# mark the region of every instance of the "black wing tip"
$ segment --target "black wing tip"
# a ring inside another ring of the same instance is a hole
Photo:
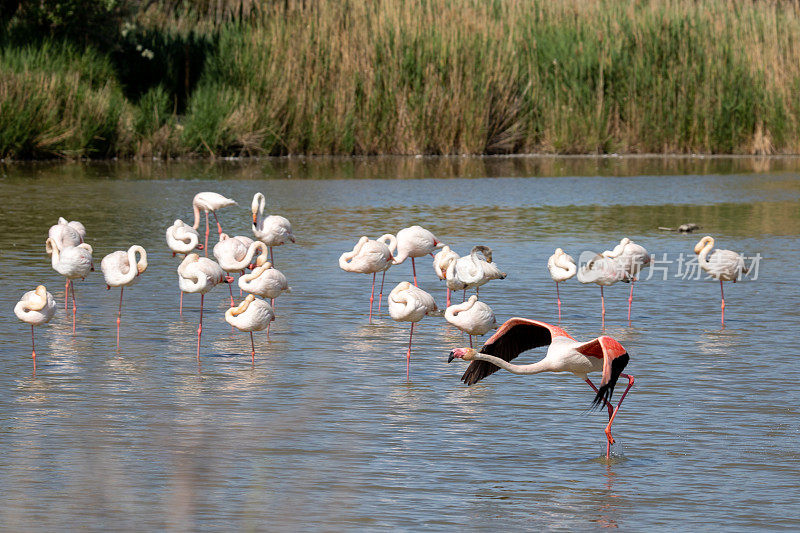
[[[594,398],[590,407],[592,410],[602,408],[606,402],[610,402],[613,395],[614,389],[620,375],[628,363],[630,358],[629,354],[626,352],[612,360],[611,365],[611,375],[608,383],[599,387],[598,391]]]

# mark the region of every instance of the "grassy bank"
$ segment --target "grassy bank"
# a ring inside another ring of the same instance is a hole
[[[800,153],[800,9],[790,3],[710,0],[706,2],[655,0],[633,3],[620,0],[552,2],[512,0],[400,0],[369,2],[323,0],[309,7],[230,2],[208,12],[162,3],[135,14],[121,27],[117,45],[105,50],[44,39],[35,45],[19,45],[9,30],[0,57],[0,157],[237,155],[248,154],[320,154],[605,153],[609,152]]]

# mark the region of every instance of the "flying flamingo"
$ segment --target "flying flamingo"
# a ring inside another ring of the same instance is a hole
[[[69,221],[59,216],[58,223],[50,227],[48,233],[48,238],[52,238],[61,249],[73,246],[77,246],[84,241],[86,234],[86,230],[83,224],[77,221]]]
[[[594,283],[600,286],[601,294],[601,315],[602,327],[604,328],[605,309],[603,287],[612,285],[615,283],[624,279],[625,273],[615,259],[597,254],[589,262],[578,270],[577,277],[580,282],[585,284]]]
[[[577,270],[574,260],[571,256],[565,253],[561,248],[557,248],[552,256],[548,260],[547,264],[551,277],[556,282],[557,294],[558,316],[559,322],[561,319],[561,304],[558,284],[569,279],[575,275]]]
[[[447,278],[446,274],[448,266],[453,262],[459,259],[460,256],[449,247],[446,244],[434,257],[433,266],[435,273],[440,280],[446,280]],[[448,308],[451,304],[451,288],[447,285],[446,296],[446,304]]]
[[[448,287],[452,288],[456,290],[460,289],[464,290],[475,287],[476,289],[494,279],[504,279],[507,275],[499,269],[496,264],[492,262],[492,250],[486,246],[479,245],[473,247],[470,255],[462,257],[450,263],[447,270],[446,277],[448,281]],[[484,257],[479,257],[479,253]]]
[[[464,383],[471,385],[487,377],[501,368],[516,374],[527,375],[545,372],[570,372],[586,382],[596,393],[592,406],[597,407],[604,405],[608,408],[609,422],[605,429],[607,440],[607,450],[606,459],[610,458],[610,447],[614,442],[610,428],[628,391],[634,383],[634,377],[622,373],[629,360],[629,353],[612,337],[604,336],[582,343],[575,340],[561,328],[542,322],[521,318],[511,318],[503,324],[479,351],[469,348],[456,348],[450,354],[448,362],[456,358],[472,361],[461,378]],[[521,353],[542,346],[549,346],[546,355],[540,362],[526,365],[518,365],[509,363]],[[610,402],[617,380],[621,376],[628,379],[628,385],[615,408]],[[599,390],[588,377],[588,373],[602,371]]]
[[[477,295],[471,295],[467,301],[447,307],[444,313],[444,317],[446,321],[469,335],[470,347],[473,346],[472,335],[483,335],[492,329],[497,327],[496,319],[493,311],[489,305],[479,301]]]
[[[631,310],[633,298],[634,283],[642,269],[650,265],[651,257],[645,248],[635,243],[628,238],[623,238],[617,246],[611,251],[604,251],[602,255],[615,259],[623,270],[624,274],[623,281],[630,282],[631,286],[628,302],[628,322],[630,323]]]
[[[56,306],[52,294],[47,291],[44,285],[39,285],[35,290],[26,292],[15,306],[14,311],[17,317],[21,320],[31,325],[32,354],[34,370],[34,375],[36,368],[36,357],[34,339],[34,326],[42,325],[50,321],[54,314]]]
[[[411,283],[405,281],[398,284],[389,294],[388,301],[389,313],[392,319],[399,321],[411,322],[411,328],[408,349],[406,357],[407,363],[407,380],[409,380],[410,361],[411,349],[411,343],[413,336],[414,324],[427,315],[435,316],[439,314],[438,309],[432,296],[423,290],[411,285]]]
[[[248,237],[242,236],[229,237],[227,234],[223,233],[219,237],[219,242],[213,247],[213,254],[221,268],[230,274],[237,273],[243,273],[245,269],[253,264],[255,254],[259,251],[262,258],[262,263],[266,261],[266,257],[268,250],[266,245],[262,242],[258,241],[254,241]],[[229,284],[231,307],[234,305],[231,286]]]
[[[220,282],[233,283],[233,278],[225,275],[225,271],[214,261],[205,257],[201,259],[195,252],[187,255],[177,269],[180,290],[184,292],[201,294],[200,318],[197,333],[197,359],[199,363],[199,352],[202,327],[202,320],[204,295]]]
[[[417,286],[414,258],[422,257],[433,253],[435,249],[443,247],[444,243],[440,242],[429,230],[417,225],[416,225],[399,230],[396,237],[397,245],[397,252],[394,259],[393,264],[400,264],[404,262],[406,258],[410,257],[412,262],[412,269],[414,281],[414,286]]]
[[[119,335],[121,319],[121,311],[124,287],[133,285],[141,274],[145,271],[148,265],[146,252],[144,248],[138,245],[133,245],[126,251],[116,251],[105,256],[101,262],[101,267],[108,290],[112,287],[120,287],[120,298],[117,321],[117,350],[119,347]],[[139,261],[135,260],[137,252],[139,255]]]
[[[232,205],[238,205],[234,200],[213,192],[202,192],[195,195],[193,199],[193,206],[194,220],[192,228],[196,230],[199,228],[200,220],[200,208],[205,212],[206,225],[204,250],[206,257],[208,248],[209,224],[208,214],[209,210],[213,214],[218,227],[218,233],[222,235],[222,229],[217,217],[216,211],[222,208]]]
[[[71,289],[73,306],[73,333],[75,332],[76,314],[77,307],[74,292],[74,280],[79,278],[83,279],[90,271],[94,271],[92,259],[92,247],[86,243],[82,243],[77,246],[72,246],[62,249],[57,244],[52,238],[48,238],[46,242],[46,249],[47,253],[51,254],[51,263],[53,268],[60,274],[67,278],[67,290]]]
[[[385,277],[385,272],[392,264],[393,260],[391,242],[396,248],[396,241],[394,236],[386,233],[377,240],[372,240],[365,236],[361,237],[352,251],[343,253],[339,259],[339,267],[345,271],[358,273],[373,274],[370,302],[369,324],[371,324],[376,274],[380,271]],[[379,302],[382,298],[383,277],[379,297]]]
[[[714,246],[714,239],[710,236],[705,236],[695,246],[694,251],[698,256],[698,261],[702,269],[709,273],[711,276],[719,280],[721,292],[721,320],[723,328],[724,326],[724,317],[725,303],[724,296],[723,281],[731,281],[736,282],[742,274],[746,273],[750,270],[744,266],[744,258],[738,253],[728,250],[716,250],[708,256]]]
[[[273,310],[270,304],[265,301],[260,299],[256,299],[255,295],[249,294],[241,304],[236,308],[232,307],[227,310],[225,314],[225,319],[227,322],[241,331],[250,333],[252,353],[251,354],[253,365],[254,363],[255,350],[252,331],[261,331],[267,328],[269,324],[275,318]]]
[[[288,242],[295,243],[295,238],[292,232],[292,226],[288,219],[282,216],[276,215],[270,215],[262,219],[265,206],[265,196],[260,192],[255,194],[251,203],[251,209],[253,220],[253,231],[256,238],[266,244],[269,248],[270,255],[269,260],[274,264],[272,247],[282,245]]]

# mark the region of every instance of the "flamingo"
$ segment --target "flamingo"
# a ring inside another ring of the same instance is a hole
[[[77,221],[69,221],[59,216],[58,223],[50,227],[48,233],[48,238],[52,238],[58,245],[61,249],[73,246],[77,246],[84,241],[86,234],[86,230],[83,224]]]
[[[571,278],[576,274],[577,270],[574,260],[571,256],[565,253],[561,248],[557,248],[552,256],[548,260],[547,264],[551,277],[556,282],[557,294],[558,316],[559,322],[561,319],[561,304],[558,284]]]
[[[385,272],[393,263],[392,249],[396,248],[396,238],[390,234],[385,234],[377,240],[372,240],[365,236],[361,237],[351,252],[344,252],[339,259],[339,267],[348,272],[373,274],[370,302],[369,324],[371,324],[376,274],[380,271],[385,277]],[[383,277],[379,297],[379,303],[382,298]]]
[[[503,324],[493,336],[477,351],[471,348],[456,348],[450,354],[448,362],[456,358],[471,362],[461,378],[464,383],[471,385],[487,377],[502,368],[516,374],[527,375],[545,372],[570,372],[586,382],[596,393],[592,406],[597,407],[604,405],[608,408],[609,422],[605,429],[607,440],[606,458],[610,459],[610,446],[615,442],[610,429],[624,399],[634,382],[634,376],[622,373],[629,361],[629,355],[620,343],[608,336],[601,336],[590,341],[581,343],[575,340],[563,329],[543,322],[522,318],[511,318]],[[509,362],[523,352],[541,346],[548,346],[546,356],[539,362],[526,365],[517,365]],[[628,379],[628,385],[615,408],[610,402],[619,376]],[[594,385],[588,377],[589,372],[603,371],[599,388]]]
[[[600,286],[601,294],[601,315],[602,327],[604,328],[605,309],[603,287],[612,285],[615,283],[624,279],[625,275],[623,270],[615,259],[598,254],[595,254],[594,258],[578,270],[577,275],[578,280],[583,284],[594,283]]]
[[[199,242],[199,234],[196,229],[177,218],[172,225],[166,229],[166,241],[174,257],[177,253],[184,254],[190,253],[196,249],[201,251],[205,246]]]
[[[233,278],[225,275],[225,271],[214,261],[205,257],[201,258],[195,253],[190,253],[184,259],[177,269],[180,290],[184,292],[201,294],[200,318],[197,333],[197,359],[199,364],[199,352],[202,327],[202,318],[204,298],[205,293],[209,292],[213,287],[222,282],[233,283]]]
[[[34,326],[40,326],[50,321],[55,312],[56,305],[52,294],[46,290],[45,285],[39,285],[35,290],[26,292],[15,306],[14,312],[19,319],[31,325],[32,357],[33,361],[34,373],[36,369],[36,357],[34,339]]]
[[[120,298],[117,321],[117,350],[119,347],[119,335],[121,319],[121,310],[124,287],[133,285],[141,274],[145,271],[148,265],[147,260],[147,254],[144,248],[138,245],[133,245],[126,251],[116,251],[105,256],[101,262],[101,267],[108,290],[112,287],[120,287]],[[135,260],[137,252],[139,255],[139,261]]]
[[[494,279],[504,279],[507,275],[498,268],[496,264],[492,262],[492,250],[486,246],[479,245],[473,247],[470,255],[463,257],[451,262],[448,267],[446,275],[449,287],[455,290],[461,289],[465,291],[469,288],[475,287],[476,289]],[[479,252],[483,257],[478,257]]]
[[[407,366],[406,371],[407,380],[409,380],[411,345],[415,323],[420,321],[425,315],[435,316],[439,314],[438,309],[432,296],[423,290],[411,285],[411,283],[405,281],[398,284],[390,293],[388,299],[389,315],[396,321],[400,321],[411,322],[411,328],[408,349],[406,357]]]
[[[453,262],[459,259],[460,256],[449,247],[446,244],[434,257],[433,266],[435,273],[440,280],[446,280],[447,278],[446,274],[448,266]],[[448,308],[451,303],[451,290],[449,286],[447,286],[446,297],[446,304]]]
[[[396,238],[397,244],[397,252],[392,264],[400,264],[404,262],[406,258],[410,257],[412,262],[412,269],[414,281],[414,286],[417,286],[414,258],[421,257],[432,254],[435,249],[443,247],[445,244],[440,241],[428,230],[418,225],[414,225],[400,230],[397,234]]]
[[[222,229],[217,217],[216,211],[222,208],[232,205],[237,205],[236,201],[213,192],[202,192],[195,195],[193,199],[193,208],[194,220],[192,228],[196,230],[199,228],[200,220],[200,208],[205,212],[206,225],[204,250],[206,257],[208,248],[209,224],[208,214],[210,210],[213,214],[218,227],[218,233],[222,235]]]
[[[252,331],[261,331],[267,328],[270,322],[274,320],[275,316],[271,305],[265,301],[260,299],[256,299],[255,295],[249,294],[237,308],[232,307],[227,310],[225,314],[225,319],[227,322],[241,331],[250,333],[252,353],[251,354],[253,365],[254,363],[255,350]]]
[[[76,316],[77,307],[74,292],[74,283],[72,280],[80,278],[83,279],[90,271],[94,271],[92,259],[92,247],[86,243],[82,243],[77,246],[72,246],[62,249],[58,245],[52,238],[48,238],[46,242],[46,252],[51,255],[51,263],[53,268],[60,274],[67,278],[66,286],[68,292],[71,288],[73,307],[73,333],[75,332]],[[65,300],[65,310],[67,303]]]
[[[637,276],[643,268],[649,266],[651,261],[651,257],[643,246],[636,244],[627,237],[622,239],[618,245],[611,251],[604,251],[602,255],[615,259],[623,271],[624,275],[623,281],[630,282],[631,286],[628,302],[628,322],[630,323],[631,310],[633,297],[634,282],[637,281]]]
[[[287,279],[281,272],[274,268],[270,262],[264,260],[263,256],[259,256],[256,261],[256,267],[251,273],[241,276],[238,281],[241,290],[266,298],[270,298],[270,304],[274,312],[275,307],[274,301],[283,291],[291,292]],[[267,327],[267,338],[269,338],[269,330],[270,324]]]
[[[282,245],[288,242],[296,243],[295,238],[292,232],[292,226],[288,219],[282,216],[276,215],[270,215],[262,219],[265,206],[265,196],[260,192],[255,194],[251,203],[251,209],[253,220],[253,232],[257,239],[263,242],[269,247],[270,255],[269,261],[274,264],[272,247]]]
[[[263,242],[258,241],[254,241],[248,237],[242,236],[229,237],[227,234],[223,233],[219,235],[219,242],[213,247],[213,254],[222,269],[229,273],[242,273],[249,266],[253,263],[253,258],[258,251],[263,258],[261,262],[266,261],[267,247]],[[231,307],[234,305],[232,291],[229,284]]]
[[[446,321],[469,335],[470,347],[473,346],[472,335],[483,335],[492,329],[497,327],[496,319],[493,311],[489,305],[479,301],[477,295],[471,295],[467,301],[447,307],[444,313],[444,317]]]
[[[738,253],[728,250],[715,250],[712,254],[711,251],[715,242],[711,236],[705,236],[698,242],[694,248],[694,252],[698,255],[698,261],[701,268],[707,272],[713,277],[719,280],[721,292],[721,320],[723,328],[724,326],[724,317],[725,303],[724,296],[723,281],[732,281],[735,283],[743,273],[747,273],[749,269],[745,267],[744,258]]]

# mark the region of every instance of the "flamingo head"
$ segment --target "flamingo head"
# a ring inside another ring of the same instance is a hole
[[[704,236],[696,245],[694,248],[694,253],[699,254],[703,249],[705,247],[710,243],[713,248],[714,240],[711,236]]]
[[[455,359],[461,359],[465,361],[470,361],[474,360],[477,353],[473,348],[457,348],[453,349],[449,355],[448,359],[448,363]]]
[[[231,276],[224,276],[223,280],[224,282],[229,284],[234,282],[234,278]]]

